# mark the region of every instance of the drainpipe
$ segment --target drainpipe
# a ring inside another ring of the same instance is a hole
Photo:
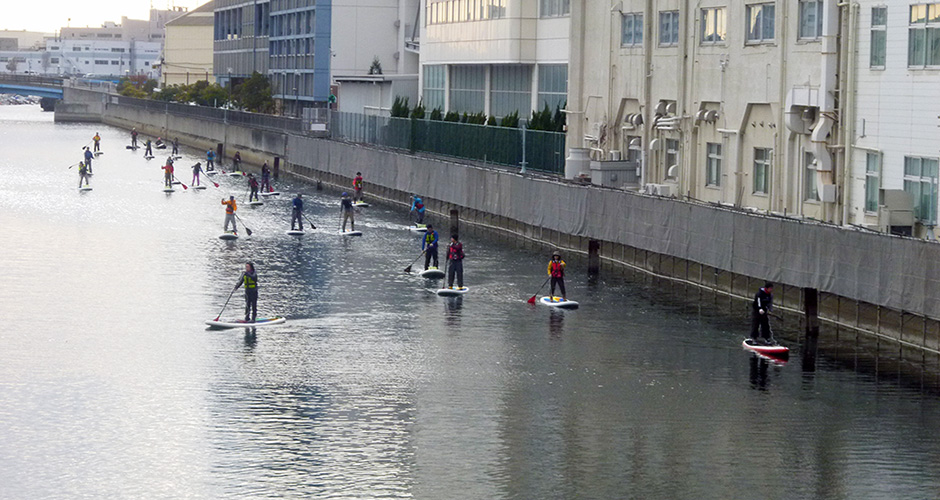
[[[651,102],[652,70],[652,57],[654,41],[653,19],[654,11],[654,0],[647,0],[644,14],[644,18],[650,21],[644,23],[644,66],[645,76],[643,90],[643,125],[644,129],[641,138],[641,169],[640,184],[641,188],[651,181],[649,175],[651,161],[649,147],[652,134],[652,106]]]
[[[828,172],[827,178],[829,182],[825,182],[821,175],[817,174],[817,189],[822,197],[825,185],[832,185],[835,178],[833,160],[831,155],[827,148],[827,140],[835,123],[835,101],[834,94],[837,90],[838,54],[838,46],[837,33],[839,25],[839,7],[835,1],[823,2],[823,15],[821,43],[821,68],[819,97],[820,111],[818,119],[811,134],[812,148],[817,161],[817,172]],[[832,210],[823,202],[823,211],[824,217]]]
[[[858,3],[852,3],[849,8],[848,28],[843,31],[847,46],[846,56],[847,66],[843,80],[845,82],[843,95],[840,100],[840,104],[843,110],[842,131],[843,158],[844,157],[842,186],[842,218],[841,223],[845,225],[849,224],[850,205],[852,188],[851,183],[851,176],[853,165],[853,148],[851,147],[854,142],[856,109],[856,86],[858,62],[857,46],[858,36],[858,16],[860,7]]]

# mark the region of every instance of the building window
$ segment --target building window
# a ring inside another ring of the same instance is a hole
[[[520,117],[528,117],[531,112],[532,67],[527,65],[493,65],[491,71],[491,104],[490,114],[501,118],[516,111]],[[478,111],[483,111],[482,106]]]
[[[422,97],[424,106],[428,111],[438,108],[444,111],[445,97],[445,71],[446,67],[443,65],[425,65],[423,69],[423,92]]]
[[[914,196],[914,213],[916,218],[925,225],[935,225],[937,217],[937,198],[938,158],[904,157],[904,190]]]
[[[911,5],[910,10],[909,40],[908,51],[908,67],[915,67],[936,66],[940,65],[940,2],[931,4]]]
[[[58,58],[52,57],[54,58],[50,58],[50,63],[53,64],[58,64],[59,62],[59,58]]]
[[[643,32],[643,13],[628,13],[622,14],[621,23],[621,47],[633,47],[642,46]]]
[[[679,35],[679,11],[660,11],[659,36],[659,46],[673,46],[678,45]]]
[[[722,157],[722,145],[719,143],[707,143],[706,184],[708,186],[720,186]]]
[[[873,7],[871,10],[871,38],[870,67],[875,68],[884,68],[886,60],[886,25],[887,7]]]
[[[567,93],[567,64],[542,64],[538,66],[538,109],[540,110],[547,106],[551,110],[566,108]]]
[[[877,212],[879,199],[881,161],[880,153],[867,152],[866,157],[865,197],[865,206],[864,208],[866,212]]]
[[[701,44],[718,44],[726,41],[726,9],[722,7],[717,8],[705,8],[701,10]]]
[[[771,3],[766,3],[762,4],[746,5],[747,31],[747,43],[761,43],[772,42],[775,37],[775,4]]]
[[[453,23],[458,22],[498,19],[505,17],[507,0],[428,0],[426,8],[426,25]],[[570,0],[541,0],[542,3],[559,3],[559,9],[563,8],[566,16],[570,8]]]
[[[570,12],[570,0],[540,0],[540,9],[539,13],[541,18],[555,17],[568,16]]]
[[[676,139],[665,139],[665,146],[666,149],[665,154],[665,167],[667,170],[667,177],[668,175],[668,170],[673,166],[678,165],[679,157],[679,141]]]
[[[109,64],[109,61],[107,60],[95,60],[94,63],[97,64],[105,65]]]
[[[754,148],[753,187],[753,193],[765,194],[769,193],[769,181],[773,151],[769,148]]]
[[[120,63],[120,61],[118,60],[113,60],[109,63],[112,65],[119,65]],[[56,62],[58,61],[54,61],[54,63]]]
[[[484,111],[485,105],[486,84],[485,79],[485,67],[481,65],[462,65],[451,67],[450,90],[450,98],[449,109],[457,112],[478,113]]]
[[[812,152],[804,151],[803,155],[804,181],[803,192],[805,201],[819,201],[817,185],[817,177],[816,160],[815,156]]]
[[[800,21],[799,28],[799,39],[819,39],[821,36],[823,19],[823,1],[805,1],[800,1],[799,8]]]
[[[117,53],[121,53],[125,52],[125,49],[123,48],[111,48],[111,52]]]

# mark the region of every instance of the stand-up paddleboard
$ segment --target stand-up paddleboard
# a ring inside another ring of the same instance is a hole
[[[454,287],[452,288],[441,288],[436,291],[437,295],[442,296],[457,296],[465,294],[469,292],[469,287]]]
[[[207,186],[202,185],[198,185],[196,186],[192,186],[193,189],[198,190],[202,190],[207,189]]]
[[[789,348],[778,344],[766,345],[762,342],[749,338],[745,338],[741,345],[746,349],[756,352],[759,354],[776,358],[788,358],[789,354]]]
[[[175,160],[174,161],[182,158],[182,156],[180,155],[171,155],[171,159]]]
[[[292,230],[287,230],[286,234],[294,236],[301,236],[305,234],[305,231],[301,230]]]
[[[225,240],[229,241],[238,239],[238,235],[234,233],[226,231],[226,232],[219,236],[219,239]]]
[[[259,200],[254,200],[256,201],[251,201],[248,203],[250,207],[251,206],[261,206],[264,204],[263,202]]]
[[[171,193],[176,192],[174,191],[176,190],[171,187],[167,187],[163,189],[163,192],[167,193]]]
[[[97,157],[104,154],[104,152],[102,151],[96,151],[98,152],[94,152],[94,156]]]
[[[352,230],[350,231],[341,231],[340,234],[344,236],[362,236],[363,232],[356,230]]]
[[[91,191],[93,188],[89,186],[84,186],[77,189],[81,192],[84,192]]]
[[[436,267],[430,267],[430,268],[419,273],[419,277],[430,279],[440,279],[444,278],[445,274],[443,271]]]
[[[575,301],[562,299],[561,297],[553,296],[545,296],[540,298],[538,302],[543,305],[559,308],[566,309],[576,309],[579,307],[579,303]]]
[[[229,172],[227,175],[234,177],[240,177],[245,175],[244,172],[238,171],[232,171],[234,172]]]
[[[362,208],[368,207],[372,206],[368,203],[362,201],[358,201],[351,204],[355,207],[360,207]]]
[[[126,149],[131,150],[135,150],[139,148],[141,146],[136,146],[128,145],[127,144]]]
[[[277,191],[272,191],[274,192],[262,192],[259,194],[263,197],[279,196],[281,193]]]
[[[154,149],[160,149],[162,150],[167,148],[168,147],[164,144],[160,144],[158,145],[154,145]]]
[[[155,159],[155,156],[149,155],[150,156],[146,155],[145,154],[144,159],[149,160],[153,159],[154,157]]]
[[[249,328],[274,325],[286,322],[286,318],[278,316],[267,318],[260,318],[253,322],[248,322],[240,320],[228,321],[222,321],[208,320],[204,323],[213,328],[225,329],[232,328]]]
[[[211,171],[205,171],[204,173],[207,175],[216,175],[218,172],[214,170],[209,170]]]
[[[419,233],[423,233],[427,231],[427,226],[423,224],[416,224],[409,227],[410,231]]]

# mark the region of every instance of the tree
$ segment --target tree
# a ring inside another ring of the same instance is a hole
[[[123,96],[138,98],[146,98],[148,97],[147,93],[137,87],[133,80],[125,77],[120,79],[117,88],[118,93]]]
[[[448,111],[444,117],[443,121],[448,122],[459,122],[460,120],[460,115],[455,111]]]
[[[158,81],[154,79],[147,79],[143,84],[141,88],[144,92],[148,94],[152,94],[154,89],[159,85]]]
[[[519,112],[515,111],[505,116],[504,116],[500,122],[500,126],[504,127],[513,128],[517,128],[519,120],[518,113]]]
[[[411,111],[410,117],[413,119],[425,119],[425,108],[422,102],[419,101],[418,105]]]
[[[436,107],[431,111],[430,116],[430,120],[439,121],[443,120],[443,115],[442,111],[440,107]]]
[[[487,120],[486,125],[491,126],[497,126],[497,121],[495,117],[491,115],[490,115]]]
[[[267,77],[255,71],[251,77],[240,84],[235,88],[233,98],[240,107],[248,111],[262,113],[271,113],[275,111],[275,103],[273,98],[273,94],[270,82]]]
[[[15,58],[10,58],[6,65],[6,69],[12,73],[15,73],[17,69],[18,63]]]
[[[396,97],[392,105],[390,112],[391,117],[406,118],[409,116],[409,107],[408,103],[409,99],[406,97],[402,97],[398,96],[400,97]]]
[[[546,103],[541,111],[533,111],[527,126],[528,129],[532,130],[553,131],[555,125],[553,121],[553,117],[547,103]]]
[[[561,108],[567,104],[564,102],[561,106],[557,106],[553,118],[553,122],[554,128],[552,129],[556,132],[565,132],[566,124],[566,114],[561,111]]]
[[[171,102],[178,101],[181,93],[184,92],[180,85],[173,85],[168,87],[163,88],[156,92],[152,94],[152,98],[156,100]]]
[[[228,102],[229,96],[228,91],[216,83],[206,86],[198,97],[196,101],[199,104],[205,106],[219,107],[223,106]]]
[[[380,62],[377,56],[375,56],[370,66],[368,74],[371,75],[382,75],[383,73],[382,67]]]
[[[483,112],[479,112],[479,113],[467,115],[466,123],[472,124],[483,125],[486,123],[487,115]]]

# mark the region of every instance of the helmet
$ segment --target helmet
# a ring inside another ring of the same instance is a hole
[[[342,195],[342,196],[346,197],[344,196],[348,196],[348,193],[347,192],[343,192]]]

